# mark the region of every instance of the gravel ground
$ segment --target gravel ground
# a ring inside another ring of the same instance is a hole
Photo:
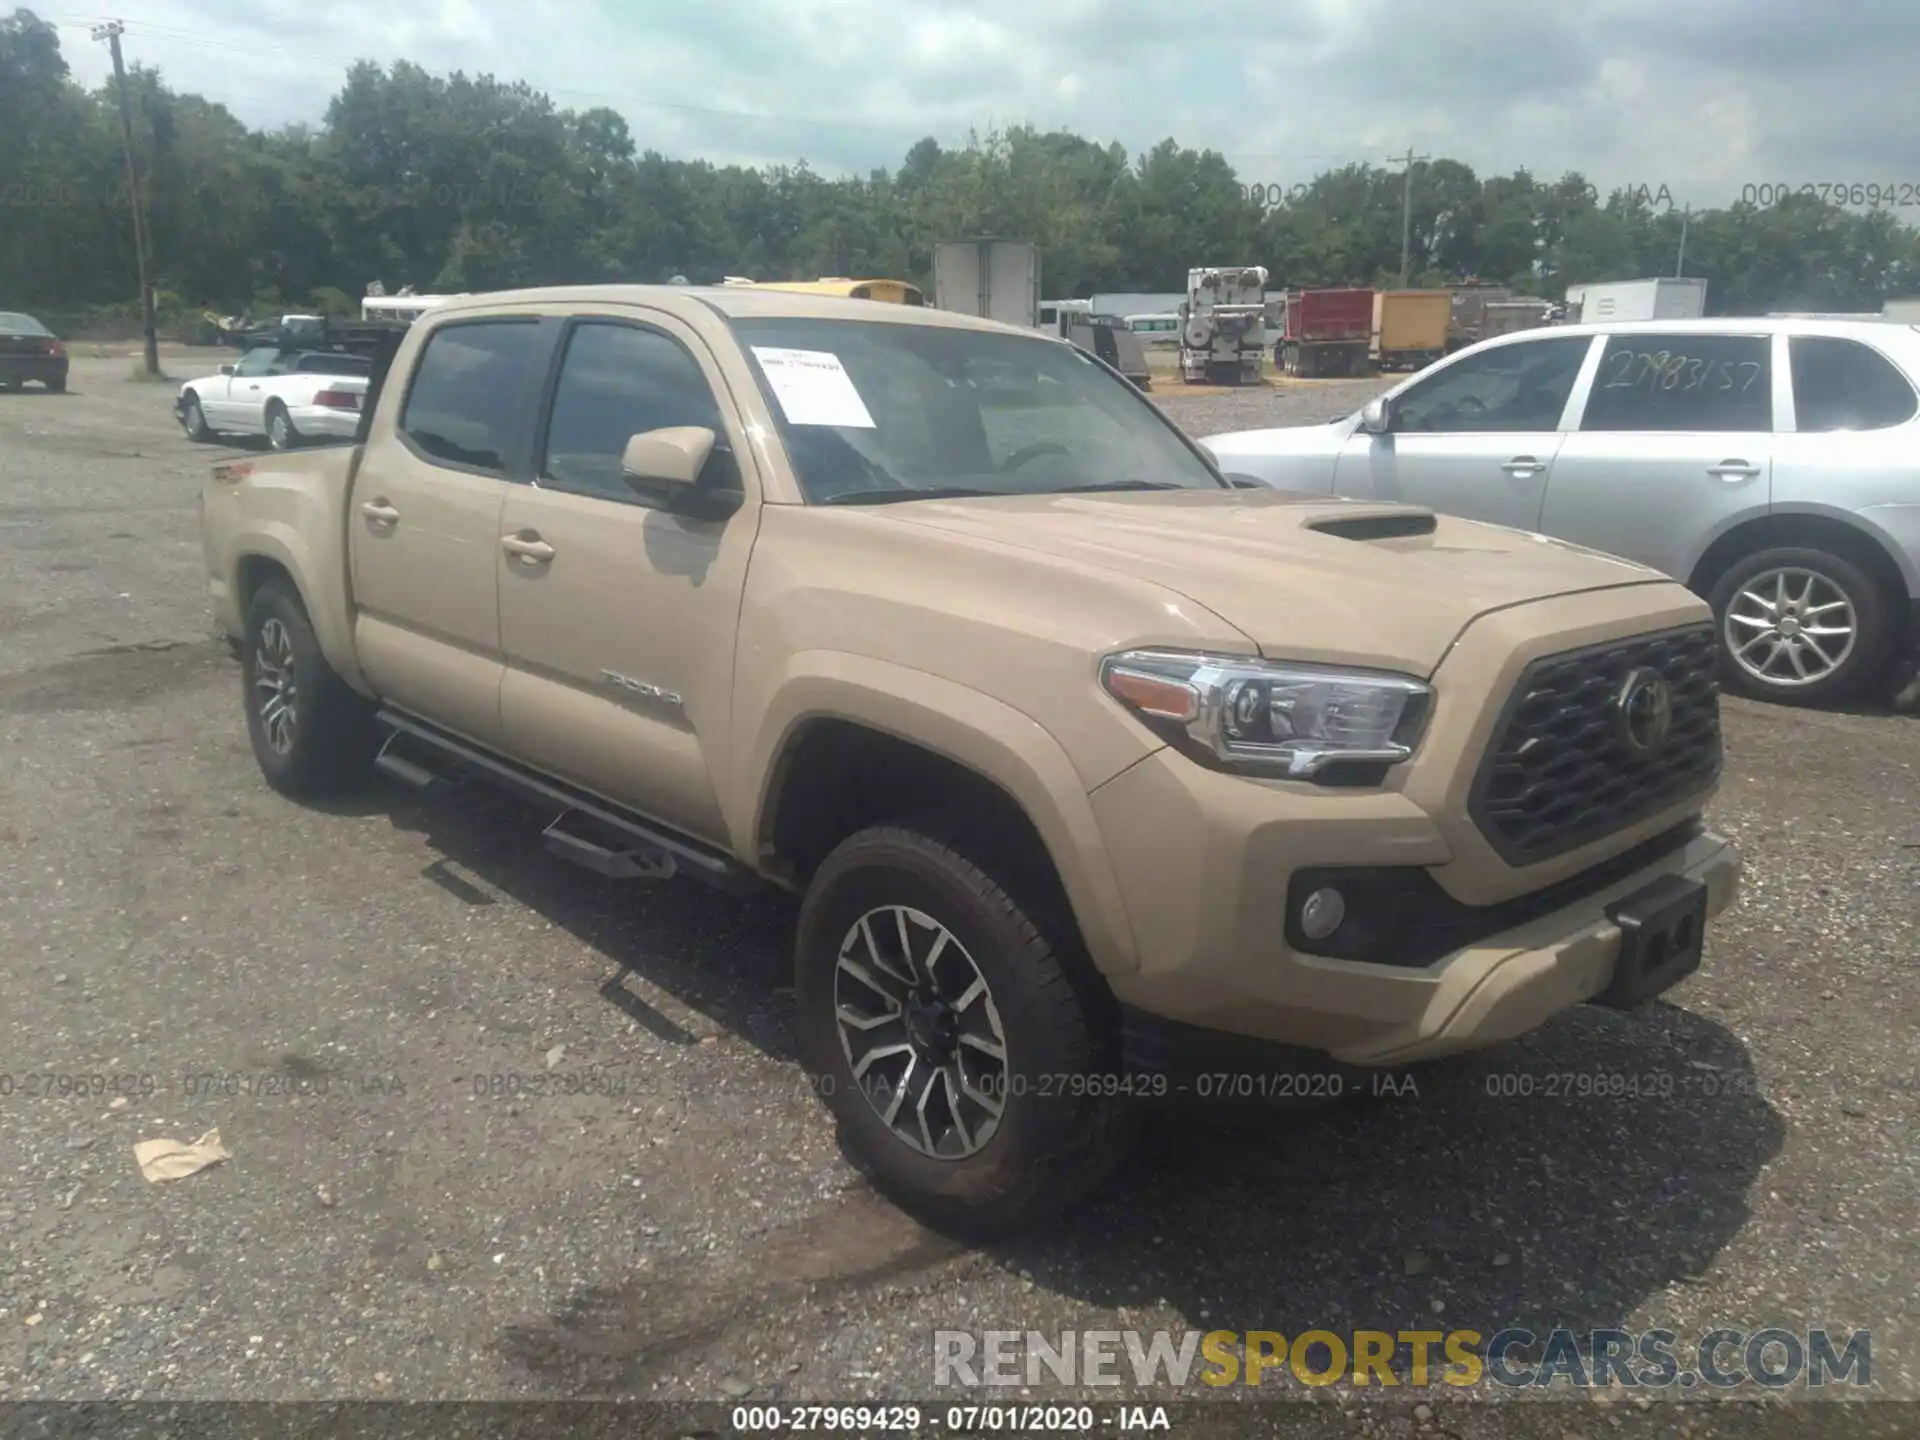
[[[127,360],[77,359],[70,396],[0,395],[0,884],[0,943],[9,982],[0,1036],[0,1400],[623,1397],[764,1402],[928,1397],[934,1329],[1545,1328],[1871,1330],[1875,1395],[1920,1399],[1915,936],[1920,827],[1913,801],[1920,727],[1899,715],[1802,713],[1728,701],[1730,776],[1712,818],[1749,857],[1747,898],[1715,929],[1703,971],[1644,1014],[1571,1013],[1523,1042],[1419,1075],[1417,1097],[1254,1122],[1201,1113],[1157,1124],[1112,1190],[1044,1235],[981,1251],[925,1233],[873,1197],[843,1162],[793,1060],[785,994],[789,905],[722,901],[692,887],[621,888],[544,856],[521,810],[481,795],[422,802],[386,789],[325,811],[286,804],[258,780],[238,717],[236,667],[208,633],[194,496],[211,451],[189,446],[169,421],[170,387],[132,383]],[[1428,1413],[1361,1410],[1345,1392],[1285,1433],[1595,1434],[1642,1412],[1593,1402],[1487,1405],[1440,1393]],[[1342,414],[1374,387],[1311,381],[1249,394],[1161,399],[1195,433]],[[169,1187],[142,1181],[131,1145],[217,1129],[231,1160]],[[1692,1433],[1761,1434],[1760,1418],[1728,1404],[1684,1408]],[[1846,1407],[1845,1433],[1910,1433],[1915,1406]],[[1564,1094],[1566,1075],[1644,1077],[1639,1097]]]

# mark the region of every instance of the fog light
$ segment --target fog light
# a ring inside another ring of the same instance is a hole
[[[1300,914],[1301,932],[1311,940],[1324,940],[1335,932],[1344,920],[1346,907],[1344,899],[1338,890],[1331,888],[1320,888],[1312,892],[1303,903]]]

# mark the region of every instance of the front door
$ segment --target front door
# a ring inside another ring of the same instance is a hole
[[[726,833],[713,778],[725,761],[737,621],[758,513],[755,477],[722,380],[702,342],[678,321],[637,310],[630,319],[584,314],[570,321],[533,482],[510,489],[495,537],[505,669],[500,705],[507,747],[515,756],[697,837],[721,841]],[[744,492],[745,504],[723,519],[694,518],[669,509],[665,495],[638,491],[623,480],[621,456],[632,434],[673,426],[708,426],[720,437],[701,484]]]
[[[263,428],[260,418],[264,408],[262,384],[269,376],[285,373],[286,367],[280,351],[272,347],[259,347],[248,351],[234,364],[231,374],[203,384],[200,389],[203,414],[215,428],[256,431]]]
[[[1335,465],[1334,492],[1345,497],[1419,504],[1443,513],[1530,530],[1538,528],[1542,502],[1561,441],[1562,421],[1577,378],[1593,344],[1590,336],[1525,338],[1489,347],[1441,366],[1393,397],[1387,434],[1353,431]]]
[[[431,331],[409,376],[395,368],[386,383],[408,390],[398,425],[371,433],[350,501],[348,518],[355,594],[357,657],[379,694],[401,707],[475,740],[497,745],[501,735],[499,696],[502,668],[497,580],[501,511],[512,477],[530,475],[534,408],[555,329],[530,317],[444,324]]]
[[[1539,528],[1550,535],[1639,561],[1684,582],[1708,543],[1739,520],[1768,512],[1773,450],[1774,339],[1766,334],[1645,332],[1609,335],[1588,393],[1554,467]]]

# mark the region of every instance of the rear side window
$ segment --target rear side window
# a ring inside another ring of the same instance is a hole
[[[1609,337],[1581,423],[1580,430],[1592,432],[1766,432],[1772,429],[1770,337],[1759,336],[1695,334],[1630,334]]]
[[[715,397],[695,359],[675,341],[656,331],[607,322],[577,325],[569,340],[554,396],[542,474],[561,485],[632,502],[636,494],[623,480],[622,461],[627,441],[635,434],[668,427],[701,427],[713,429],[724,447],[727,433]]]
[[[1889,360],[1871,347],[1850,339],[1794,335],[1789,342],[1797,430],[1801,432],[1859,431],[1887,428],[1913,419],[1917,406],[1914,389]]]
[[[401,421],[402,432],[425,457],[442,463],[490,472],[504,472],[523,396],[534,381],[533,369],[540,333],[534,322],[491,321],[449,325],[432,334],[416,369]]]

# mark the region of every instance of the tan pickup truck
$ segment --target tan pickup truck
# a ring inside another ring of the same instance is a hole
[[[799,1050],[847,1145],[886,1194],[935,1223],[982,1234],[1022,1226],[1106,1175],[1144,1096],[1218,1100],[1339,1093],[1357,1074],[1515,1037],[1583,1001],[1632,1007],[1698,967],[1706,922],[1735,896],[1738,856],[1700,822],[1722,767],[1711,619],[1703,603],[1653,570],[1530,535],[1387,504],[1356,505],[1236,485],[1120,376],[1068,342],[937,311],[746,289],[604,287],[499,293],[454,300],[422,317],[376,370],[356,442],[216,466],[202,498],[210,597],[242,656],[246,724],[267,782],[294,797],[361,782],[373,767],[416,787],[462,778],[503,784],[544,807],[546,847],[611,876],[786,887],[803,895],[795,958]]]

